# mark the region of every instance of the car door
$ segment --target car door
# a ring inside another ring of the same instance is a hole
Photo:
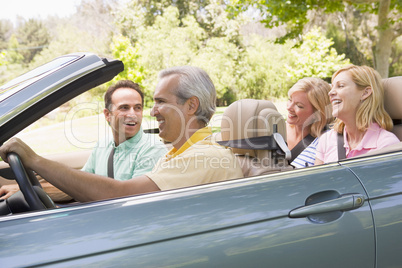
[[[89,265],[106,267],[110,266],[151,267],[375,267],[375,245],[373,220],[366,193],[356,176],[346,167],[335,164],[331,164],[263,176],[236,180],[189,188],[67,207],[48,211],[24,214],[0,219],[0,258],[5,266],[76,266]]]
[[[369,201],[373,211],[376,237],[376,255],[378,267],[400,267],[402,263],[402,257],[400,253],[402,252],[402,156],[402,152],[396,152],[382,155],[374,156],[353,160],[343,162],[342,165],[351,169],[359,178],[363,183],[368,193]]]

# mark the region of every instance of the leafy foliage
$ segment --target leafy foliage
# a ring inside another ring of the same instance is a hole
[[[8,44],[8,39],[10,38],[13,28],[11,21],[7,20],[0,20],[0,50],[5,49],[7,48]]]
[[[264,99],[281,98],[285,97],[289,88],[300,79],[304,77],[314,77],[327,78],[332,76],[332,73],[350,61],[344,59],[344,55],[338,55],[334,48],[331,48],[332,41],[328,39],[321,33],[320,29],[316,28],[303,37],[304,41],[300,47],[294,46],[294,41],[289,41],[282,45],[275,43],[257,35],[253,35],[245,49],[240,66],[237,86],[238,98],[253,98]]]
[[[5,65],[7,63],[6,58],[6,53],[7,52],[4,51],[0,52],[0,66]]]
[[[321,33],[321,29],[317,28],[313,28],[310,32],[303,36],[303,42],[300,47],[292,49],[292,54],[295,61],[293,66],[286,65],[288,72],[293,82],[305,77],[313,77],[326,78],[331,77],[334,72],[345,65],[350,64],[349,60],[345,60],[345,55],[338,55],[335,49],[331,47],[333,41],[329,40]]]
[[[370,36],[369,40],[373,49],[371,51],[374,66],[382,76],[388,77],[389,63],[393,42],[398,36],[402,35],[402,22],[401,7],[402,5],[400,0],[334,0],[330,1],[314,0],[302,0],[298,1],[280,0],[261,1],[257,0],[234,0],[228,8],[232,15],[236,16],[250,9],[257,9],[260,13],[263,22],[267,27],[272,28],[281,25],[286,26],[286,33],[277,39],[278,42],[283,43],[287,40],[292,39],[302,41],[301,37],[311,18],[310,16],[316,12],[326,14],[334,13],[339,15],[352,9],[354,13],[375,14],[377,18],[373,25],[368,25],[374,21],[372,16],[367,16],[364,20],[364,24],[355,24],[356,26],[364,28],[365,34]],[[341,27],[345,27],[345,23],[341,21]],[[344,30],[347,36],[348,31]],[[358,44],[358,41],[351,43]],[[370,23],[365,20],[369,19]],[[348,42],[348,37],[345,41]]]
[[[35,55],[42,51],[44,47],[45,47],[49,44],[50,36],[46,28],[43,23],[37,20],[33,19],[29,19],[25,24],[18,29],[18,36],[19,42],[21,46],[20,48],[20,52],[23,56],[23,63],[30,63],[33,59]]]
[[[126,68],[113,81],[90,92],[86,99],[101,101],[107,86],[119,79],[130,79],[140,84],[145,92],[145,102],[148,107],[152,105],[152,93],[156,85],[158,72],[162,69],[177,65],[191,65],[201,67],[209,73],[217,89],[219,105],[227,105],[239,98],[257,98],[262,99],[283,98],[291,86],[299,79],[306,76],[330,77],[334,71],[342,65],[348,63],[347,57],[354,63],[373,63],[373,39],[374,27],[370,24],[370,31],[363,31],[363,22],[376,19],[372,13],[376,12],[378,5],[350,5],[340,0],[329,1],[313,0],[289,1],[280,0],[268,1],[237,0],[227,9],[226,1],[216,0],[191,1],[177,0],[131,0],[124,6],[117,8],[116,0],[84,0],[78,8],[76,13],[68,19],[52,18],[45,27],[41,25],[35,26],[45,28],[49,35],[48,42],[29,62],[29,68],[33,68],[58,56],[79,51],[88,51],[122,60]],[[28,27],[28,22],[24,22],[10,39],[10,29],[6,23],[0,27],[0,39],[6,35],[7,51],[2,53],[8,63],[0,69],[9,75],[17,64],[25,63],[25,48],[39,46],[34,43],[21,43],[26,37],[20,36],[22,29],[35,29],[33,24]],[[253,34],[248,20],[241,12],[246,11],[253,16],[260,15],[264,24],[276,30],[268,30],[263,27],[264,33]],[[401,72],[400,49],[396,39],[392,53],[391,72]],[[313,23],[311,19],[323,13],[334,22],[325,22],[325,28],[308,31]],[[400,14],[393,12],[400,9],[400,1],[391,0],[394,9],[390,15],[390,22],[394,25],[400,23]],[[339,26],[338,19],[340,15],[344,16],[345,30]],[[274,42],[277,33],[284,30],[281,38]],[[228,10],[238,15],[229,18]],[[35,35],[40,36],[42,31],[30,31]],[[320,31],[326,31],[327,38]],[[115,19],[116,26],[111,22]],[[350,31],[350,36],[344,35]]]
[[[111,47],[112,53],[114,58],[121,60],[124,63],[125,69],[114,78],[111,83],[115,83],[116,81],[124,79],[128,79],[133,81],[143,87],[143,81],[145,77],[146,72],[144,67],[138,63],[139,54],[138,53],[138,46],[132,46],[129,39],[123,36],[116,36],[113,40]]]
[[[326,36],[334,41],[332,47],[336,49],[339,54],[344,54],[346,58],[350,59],[350,61],[357,65],[373,65],[372,48],[366,34],[365,36],[361,30],[360,32],[357,26],[352,29],[348,28],[343,30],[338,27],[334,22],[329,21],[327,25]],[[362,14],[354,12],[353,15],[355,20],[356,25],[362,21],[358,18]],[[350,34],[344,34],[347,30]]]
[[[12,64],[13,63],[20,63],[22,62],[24,58],[22,54],[20,54],[18,49],[19,49],[20,46],[18,41],[15,35],[12,35],[9,41],[7,53],[6,51],[5,55],[6,61]]]
[[[186,65],[193,65],[201,67],[209,72],[218,92],[218,97],[221,102],[226,102],[224,98],[230,98],[230,93],[233,89],[235,83],[234,75],[241,48],[236,44],[240,29],[239,24],[233,21],[227,21],[227,17],[220,14],[225,11],[222,7],[214,5],[206,7],[209,12],[214,14],[218,17],[215,21],[215,25],[219,28],[218,32],[225,31],[229,33],[221,36],[218,34],[212,34],[208,35],[207,31],[201,26],[194,16],[188,15],[183,17],[177,7],[166,7],[161,15],[155,16],[153,25],[144,24],[139,26],[137,20],[135,37],[131,45],[127,45],[129,51],[136,51],[139,57],[134,59],[134,65],[139,64],[146,72],[143,84],[149,103],[150,101],[151,93],[156,86],[157,74],[160,70],[171,66]],[[127,26],[127,22],[124,22],[120,27]],[[120,45],[119,50],[125,48]]]
[[[139,66],[138,61],[139,56],[138,51],[138,46],[132,46],[128,38],[122,36],[118,36],[113,39],[113,43],[111,44],[111,48],[114,58],[121,60],[124,64],[125,70],[121,72],[118,76],[113,79],[116,81],[123,79],[128,79],[133,81],[141,85],[144,78],[145,71],[143,66]]]
[[[319,28],[306,37],[306,44],[294,48],[295,42],[288,42],[284,45],[276,44],[260,36],[242,36],[240,32],[243,22],[240,18],[231,20],[221,14],[225,10],[219,5],[211,4],[205,7],[206,12],[217,17],[212,25],[221,33],[225,31],[225,35],[213,34],[213,29],[208,33],[195,17],[191,15],[183,16],[176,7],[169,7],[164,9],[161,15],[154,16],[154,24],[150,25],[136,23],[135,38],[131,38],[131,44],[126,38],[123,45],[115,39],[113,49],[115,57],[122,59],[128,69],[133,68],[137,70],[142,67],[143,78],[141,82],[146,92],[146,102],[150,103],[152,92],[156,85],[157,74],[160,70],[171,66],[186,65],[198,66],[208,71],[217,90],[218,100],[218,105],[227,105],[239,98],[257,98],[264,99],[281,98],[285,96],[289,87],[303,76],[329,77],[340,66],[349,61],[343,61],[344,57],[337,54],[334,48],[330,48],[333,42],[321,35]],[[119,26],[123,28],[122,33],[126,32],[127,20]],[[127,77],[126,73],[131,71],[125,71],[122,76]],[[128,17],[122,13],[122,17]],[[126,12],[131,14],[132,10]]]
[[[237,47],[226,38],[222,37],[216,37],[210,39],[206,42],[205,46],[201,47],[196,56],[190,60],[191,64],[198,66],[208,71],[217,91],[217,97],[220,105],[227,105],[234,101],[233,97],[237,82],[235,76],[238,66],[238,62],[241,52]]]
[[[344,7],[342,0],[323,1],[321,0],[303,0],[295,1],[283,0],[267,1],[245,0],[234,0],[228,8],[232,15],[239,15],[240,12],[244,12],[251,7],[255,8],[261,11],[263,17],[261,21],[263,23],[269,28],[277,27],[281,25],[286,25],[287,33],[276,41],[283,44],[286,40],[294,38],[299,38],[305,25],[309,21],[308,14],[308,10],[319,9],[329,12],[342,11]]]
[[[282,45],[276,44],[258,35],[252,35],[248,40],[244,54],[239,65],[239,70],[237,78],[237,87],[238,98],[248,98],[265,99],[280,98],[285,96],[292,83],[288,76],[285,68],[284,67],[286,63],[293,66],[293,60],[290,53],[293,46],[289,43]]]

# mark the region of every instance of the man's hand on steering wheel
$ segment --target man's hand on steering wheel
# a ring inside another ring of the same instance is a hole
[[[31,168],[34,163],[38,160],[39,156],[27,145],[18,138],[13,138],[8,142],[0,147],[0,157],[8,163],[15,174],[16,180],[23,195],[25,200],[28,204],[31,211],[49,208],[55,208],[56,206],[50,198],[42,188]]]
[[[9,185],[3,185],[0,189],[0,199],[6,199],[10,197],[12,195],[20,190],[18,184],[11,184]]]
[[[38,156],[31,148],[20,139],[15,137],[11,139],[7,142],[7,143],[0,147],[0,156],[3,160],[7,162],[7,154],[13,152],[17,154],[20,158],[26,168],[31,168],[33,163]]]

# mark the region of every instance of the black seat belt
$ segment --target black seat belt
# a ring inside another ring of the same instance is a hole
[[[290,163],[307,147],[313,142],[315,138],[309,134],[299,142],[291,151],[291,158],[289,161]]]
[[[114,178],[114,168],[113,164],[114,160],[113,162],[114,156],[115,148],[112,144],[112,149],[109,155],[108,160],[108,165],[107,169],[108,167],[107,173],[108,171],[108,177],[110,178]]]
[[[346,157],[346,152],[344,147],[344,143],[343,134],[338,133],[337,138],[338,154],[338,160],[345,159]]]

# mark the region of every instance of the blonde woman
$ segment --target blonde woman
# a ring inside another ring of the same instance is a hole
[[[331,107],[328,94],[331,88],[329,84],[323,80],[318,78],[303,78],[296,83],[288,92],[289,100],[287,104],[287,109],[288,113],[287,120],[287,144],[292,153],[291,165],[298,168],[314,165],[316,148],[318,141],[317,137],[319,137],[327,124],[332,123]]]
[[[382,85],[382,78],[373,68],[366,66],[360,66],[350,65],[337,71],[332,78],[332,88],[329,94],[333,110],[333,116],[337,118],[331,131],[327,132],[321,137],[318,145],[315,164],[321,164],[336,161],[342,157],[338,156],[338,148],[340,152],[345,151],[346,158],[362,155],[370,151],[382,148],[400,142],[399,140],[393,133],[389,132],[393,126],[392,120],[384,108],[384,91]],[[344,136],[339,139],[340,143],[338,147],[338,133]]]

